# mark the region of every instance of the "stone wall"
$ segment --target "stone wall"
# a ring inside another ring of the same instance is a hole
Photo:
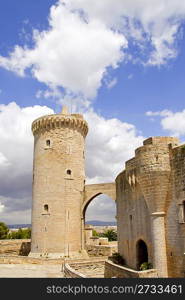
[[[150,216],[146,202],[143,196],[139,186],[136,181],[134,185],[129,183],[128,179],[128,175],[124,172],[118,176],[116,180],[117,188],[117,204],[118,240],[118,252],[122,255],[125,260],[127,265],[135,270],[138,266],[136,247],[137,241],[141,239],[146,243],[148,250],[148,260],[153,263],[153,253],[151,237]]]
[[[158,272],[159,277],[185,277],[185,209],[185,145],[178,146],[178,139],[171,137],[153,137],[143,141],[143,146],[136,149],[134,158],[126,162],[126,169],[116,177],[116,183],[117,199],[116,197],[117,209],[118,235],[118,251],[126,261],[127,265],[134,269],[138,268],[137,262],[138,258],[137,241],[142,239],[147,246],[148,254],[148,260]]]
[[[101,258],[96,259],[86,260],[80,262],[80,261],[64,263],[63,268],[64,273],[65,277],[70,278],[100,278],[104,277],[104,269],[105,259]]]
[[[12,239],[10,240],[0,240],[0,255],[19,255],[26,256],[29,254],[31,246],[31,242],[30,239]]]
[[[79,272],[73,268],[68,264],[65,264],[64,267],[64,274],[66,278],[85,278],[87,277],[83,274]]]
[[[185,223],[185,211],[183,205],[184,200],[185,202],[185,145],[181,145],[183,146],[172,148],[171,155],[171,166],[172,170],[171,183],[171,187],[169,191],[169,197],[171,201],[167,202],[166,209],[167,214],[166,221],[166,233],[167,253],[168,271],[170,277],[185,277]]]
[[[63,259],[56,259],[38,258],[31,258],[28,256],[17,256],[4,255],[0,256],[0,264],[30,264],[47,265],[55,265],[59,264],[62,265],[63,261]]]
[[[106,261],[105,262],[105,268],[104,277],[107,278],[146,278],[154,278],[158,277],[157,274],[157,270],[153,269],[151,269],[144,271],[136,271],[129,268],[117,265],[112,262],[108,260]]]
[[[112,256],[113,253],[117,252],[117,245],[86,245],[86,249],[87,251],[89,256]]]

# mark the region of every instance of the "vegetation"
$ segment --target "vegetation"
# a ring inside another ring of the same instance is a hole
[[[110,257],[109,257],[112,262],[116,264],[123,265],[121,266],[125,265],[125,260],[120,254],[116,252],[117,253],[112,253],[114,254]]]
[[[150,269],[152,269],[152,267],[153,267],[151,263],[147,262],[145,262],[141,264],[140,267],[141,272],[142,271]]]
[[[16,231],[10,231],[8,227],[5,223],[1,222],[0,223],[0,239],[27,239],[31,238],[31,228],[28,228],[24,229],[20,228]]]
[[[19,230],[18,231],[14,231],[10,232],[7,236],[7,239],[29,239],[31,236],[31,230],[30,228],[24,229],[19,228]]]
[[[98,235],[101,237],[107,237],[109,241],[117,241],[117,232],[113,229],[108,229],[108,230]]]
[[[6,239],[9,231],[9,229],[5,223],[1,222],[0,223],[0,239]]]
[[[98,233],[94,228],[92,233],[93,237],[99,237],[99,234]]]

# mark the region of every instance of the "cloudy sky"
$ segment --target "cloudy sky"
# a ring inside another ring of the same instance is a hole
[[[178,136],[182,143],[185,136],[185,80],[184,76],[185,58],[185,1],[179,0],[63,0],[56,1],[52,0],[7,0],[1,1],[0,8],[0,194],[0,220],[9,224],[30,222],[33,137],[30,128],[32,121],[41,115],[60,112],[62,104],[67,104],[71,112],[82,112],[89,124],[90,129],[86,142],[86,173],[89,183],[111,182],[119,172],[123,170],[125,161],[134,155],[134,149],[142,144],[144,138],[156,135],[167,135]],[[101,195],[101,199],[95,199],[88,208],[87,219],[114,220],[115,208],[113,201]]]

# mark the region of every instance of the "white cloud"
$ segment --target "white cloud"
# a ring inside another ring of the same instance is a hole
[[[108,89],[112,89],[117,83],[117,78],[113,78],[112,80],[106,82],[106,84],[108,88]]]
[[[141,62],[145,65],[159,66],[167,63],[169,59],[176,57],[178,50],[176,46],[181,25],[185,17],[185,5],[183,0],[137,0],[100,0],[61,0],[51,7],[48,28],[44,31],[34,30],[32,39],[34,46],[30,48],[26,45],[23,47],[15,45],[14,50],[6,57],[0,56],[0,66],[12,71],[23,77],[28,69],[30,74],[39,81],[44,83],[51,89],[62,88],[65,96],[69,94],[78,97],[91,99],[95,97],[98,90],[106,80],[104,80],[111,69],[116,68],[123,62],[129,59],[135,62]],[[131,43],[138,47],[137,56],[134,55],[129,47]]]
[[[154,116],[152,117],[160,116],[161,118],[161,125],[163,129],[169,131],[169,134],[173,136],[179,136],[177,137],[184,136],[185,134],[185,109],[179,112],[173,112],[169,110],[165,110],[156,112],[151,112],[151,111],[146,113],[147,116]]]
[[[46,99],[50,98],[57,99],[58,102],[61,97],[62,100],[63,95],[61,91],[57,88],[56,87],[52,89],[40,90],[39,89],[36,93],[36,98],[42,98]]]
[[[31,122],[42,115],[48,114],[52,114],[53,110],[45,106],[37,106],[21,108],[14,102],[7,105],[0,105],[0,133],[2,160],[3,164],[0,164],[0,203],[4,206],[0,219],[12,223],[16,222],[29,223],[24,221],[25,219],[30,220],[31,195],[32,173],[32,167],[33,139],[31,131]],[[91,110],[87,112],[84,116],[89,125],[89,132],[86,141],[86,174],[88,178],[87,183],[106,182],[112,182],[118,173],[123,170],[125,161],[134,155],[134,149],[142,144],[143,137],[138,135],[136,129],[132,124],[124,123],[117,119],[106,119]],[[112,208],[110,207],[109,211],[111,215]],[[7,160],[10,164],[5,164]]]
[[[4,205],[0,203],[0,213],[2,213],[4,209]]]
[[[52,110],[45,106],[37,106],[21,108],[14,102],[7,105],[0,105],[0,138],[1,142],[0,147],[0,203],[5,206],[3,212],[8,214],[12,211],[20,210],[24,211],[30,207],[31,199],[32,168],[33,150],[33,139],[31,131],[31,124],[33,120],[43,115],[52,113]]]
[[[133,74],[129,74],[128,77],[129,80],[133,78]]]
[[[11,211],[11,213],[7,213],[3,211],[2,211],[0,215],[0,219],[4,222],[9,225],[20,224],[31,224],[31,210],[29,209],[27,210],[23,210],[25,211],[19,210]],[[12,200],[13,202],[13,199]]]
[[[116,215],[116,205],[114,200],[110,198],[105,195],[100,195],[93,199],[92,201],[87,208],[85,215],[85,220],[88,221],[92,220],[111,221],[116,221],[115,217]]]
[[[149,116],[153,117],[158,116],[164,117],[168,116],[172,114],[172,112],[166,109],[165,110],[153,112],[151,111],[146,112],[146,115]]]
[[[123,53],[121,49],[127,47],[127,42],[123,35],[108,28],[100,21],[96,19],[86,23],[80,15],[69,10],[63,5],[51,6],[49,21],[49,30],[41,32],[34,30],[34,39],[35,45],[34,49],[24,48],[17,45],[8,58],[0,56],[0,65],[7,69],[16,72],[19,76],[24,76],[26,69],[30,68],[33,76],[39,81],[47,84],[50,88],[63,87],[66,91],[70,91],[76,95],[81,94],[87,98],[94,98],[103,78],[106,73],[108,67],[116,68],[123,58]]]
[[[92,111],[90,111],[85,114],[85,118],[88,122],[89,126],[89,131],[86,142],[87,147],[86,156],[86,164],[88,180],[88,183],[108,182],[112,182],[118,174],[118,173],[124,169],[124,162],[133,156],[134,156],[134,150],[141,145],[144,138],[138,135],[136,128],[132,124],[124,123],[117,119],[106,119]]]
[[[148,45],[148,43],[154,48],[149,54],[148,58],[145,64],[154,65],[158,65],[165,64],[169,59],[174,58],[177,54],[177,50],[175,44],[180,26],[185,17],[185,2],[181,0],[137,0],[139,1],[131,0],[100,0],[102,1],[96,0],[93,1],[89,0],[64,0],[63,2],[72,9],[83,9],[89,19],[97,19],[102,21],[108,26],[118,29],[125,35],[127,39],[134,38],[135,43],[141,46],[142,51],[144,49],[142,45]]]
[[[10,165],[10,163],[3,153],[0,152],[0,164],[1,168],[4,167],[6,167]]]

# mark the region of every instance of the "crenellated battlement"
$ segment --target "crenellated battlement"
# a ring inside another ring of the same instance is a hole
[[[151,211],[163,211],[165,206],[167,194],[171,171],[171,161],[173,154],[173,149],[179,148],[179,142],[178,138],[172,137],[151,137],[143,141],[143,145],[135,150],[135,157],[129,160],[125,164],[125,179],[129,184],[131,188],[136,187],[135,183],[139,184],[146,201]]]
[[[51,130],[57,128],[63,128],[61,127],[68,128],[75,128],[81,131],[81,132],[84,137],[87,135],[88,131],[88,126],[86,121],[84,120],[82,115],[78,114],[64,114],[62,113],[60,114],[46,115],[35,120],[32,124],[32,129],[33,135],[35,135],[39,133],[47,130]]]
[[[158,145],[156,144],[160,145],[165,144],[167,145],[172,144],[172,146],[177,146],[179,143],[179,139],[175,137],[158,136],[154,136],[156,137],[151,137],[146,139],[146,140],[143,141],[143,145]]]

